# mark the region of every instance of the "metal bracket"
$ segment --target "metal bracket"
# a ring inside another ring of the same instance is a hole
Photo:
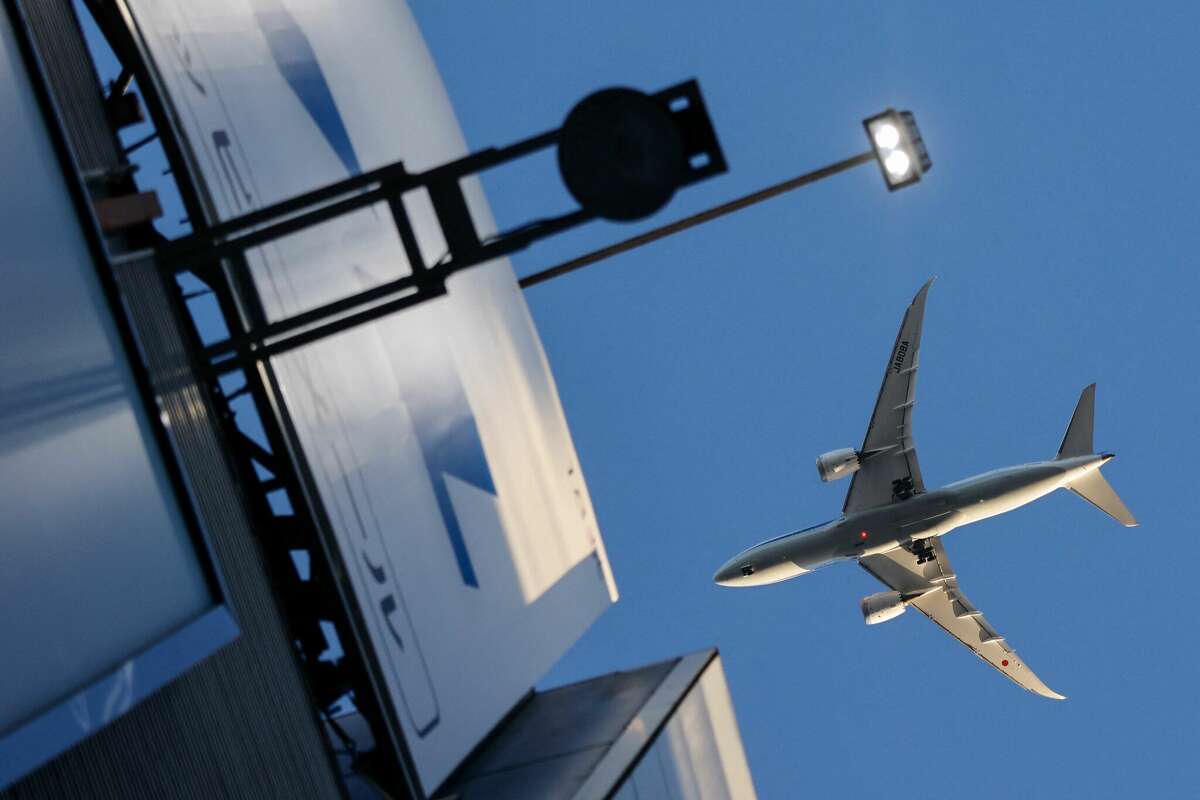
[[[537,241],[599,217],[597,209],[581,207],[552,218],[541,219],[482,240],[477,233],[460,183],[463,179],[557,144],[562,136],[562,128],[547,131],[503,148],[488,148],[421,173],[411,173],[399,161],[211,226],[158,246],[158,261],[173,275],[190,271],[204,279],[226,262],[226,268],[241,272],[242,286],[251,286],[244,257],[247,250],[381,202],[387,203],[411,268],[411,274],[272,323],[252,327],[206,349],[205,354],[212,362],[261,360],[445,294],[445,280],[456,272],[518,251]],[[694,79],[647,96],[662,107],[680,131],[686,160],[678,185],[689,185],[728,169]],[[407,192],[427,190],[446,242],[447,255],[431,265],[424,264],[410,218],[401,199]]]

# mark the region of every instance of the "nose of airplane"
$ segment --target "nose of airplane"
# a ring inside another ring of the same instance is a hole
[[[742,565],[736,558],[728,561],[719,569],[715,573],[713,579],[717,585],[730,587],[737,586],[744,579]]]
[[[743,587],[750,582],[755,572],[755,567],[750,562],[745,553],[743,553],[725,562],[713,577],[713,582],[720,587]]]
[[[721,586],[742,588],[760,586],[786,580],[810,571],[785,558],[772,558],[770,554],[753,549],[742,553],[725,563],[714,575],[714,582]]]

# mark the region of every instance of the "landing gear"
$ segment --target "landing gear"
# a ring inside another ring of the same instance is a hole
[[[921,565],[929,561],[936,561],[936,554],[931,545],[924,539],[913,542],[911,550],[916,558],[916,564]]]

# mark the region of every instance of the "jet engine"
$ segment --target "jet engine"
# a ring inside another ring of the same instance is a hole
[[[819,475],[823,482],[828,482],[845,477],[857,471],[860,466],[859,454],[853,448],[844,448],[819,455],[816,462]]]
[[[888,621],[902,614],[906,610],[907,604],[899,591],[887,591],[868,596],[861,601],[861,608],[866,625],[872,625]]]

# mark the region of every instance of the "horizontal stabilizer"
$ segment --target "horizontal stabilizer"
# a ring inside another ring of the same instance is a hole
[[[1083,477],[1069,484],[1070,490],[1115,519],[1122,524],[1128,527],[1138,526],[1137,521],[1102,475],[1096,468]]]

